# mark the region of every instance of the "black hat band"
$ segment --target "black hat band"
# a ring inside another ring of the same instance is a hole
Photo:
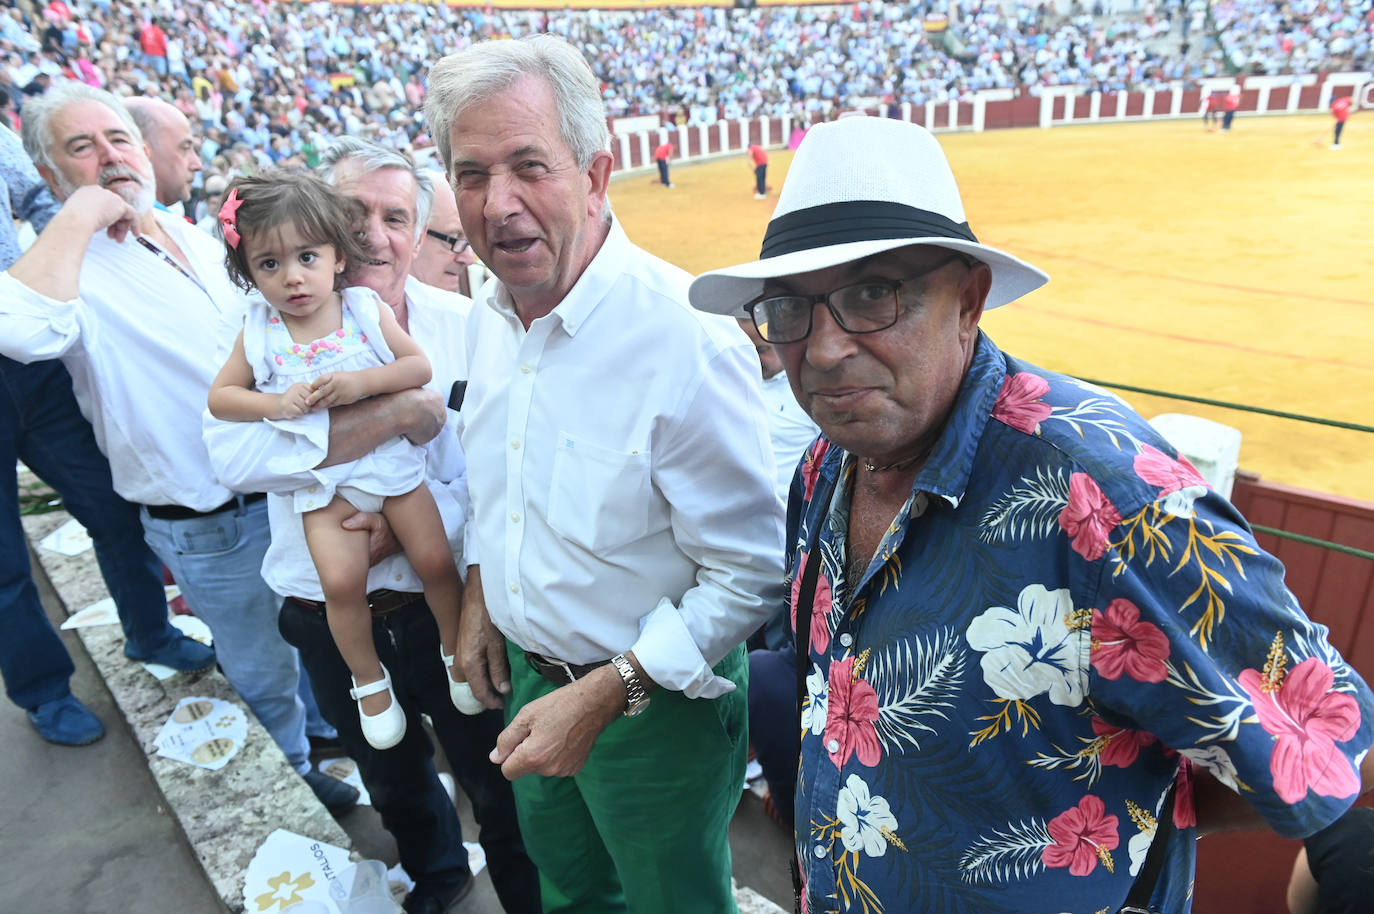
[[[941,237],[955,238],[978,243],[967,222],[958,223],[938,213],[888,201],[847,201],[820,205],[792,212],[770,220],[761,249],[760,260],[843,243],[910,238]]]

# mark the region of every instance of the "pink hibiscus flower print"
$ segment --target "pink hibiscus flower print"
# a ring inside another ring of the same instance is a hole
[[[1263,728],[1277,738],[1269,763],[1277,795],[1289,804],[1301,802],[1309,790],[1323,796],[1346,797],[1355,795],[1360,790],[1360,779],[1348,758],[1337,747],[1335,742],[1349,740],[1358,730],[1360,719],[1359,707],[1352,695],[1332,690],[1334,675],[1332,669],[1315,657],[1302,661],[1284,677],[1281,641],[1275,640],[1279,650],[1273,652],[1264,672],[1254,669],[1243,670],[1237,679],[1251,699]]]
[[[1048,830],[1053,842],[1042,851],[1042,859],[1046,866],[1053,868],[1068,868],[1072,876],[1087,876],[1095,869],[1099,861],[1112,870],[1112,859],[1109,852],[1118,846],[1117,815],[1106,815],[1103,801],[1094,795],[1085,795],[1078,805],[1063,812],[1048,823]]]
[[[994,419],[1027,434],[1038,434],[1039,423],[1051,414],[1051,407],[1040,400],[1049,390],[1048,380],[1036,375],[1022,372],[1005,378],[992,413]]]
[[[829,441],[822,437],[816,440],[805,456],[801,471],[801,475],[804,486],[804,499],[809,502],[813,496],[823,459],[830,445]]]
[[[832,608],[833,598],[831,586],[823,565],[818,571],[810,622],[810,650],[823,654],[827,651],[830,639],[828,616]],[[791,595],[791,625],[795,636],[797,624],[797,607],[802,579],[808,559],[808,553],[800,553],[797,568],[793,579]]]
[[[1105,551],[1110,532],[1122,519],[1119,513],[1092,478],[1084,473],[1074,473],[1070,479],[1068,504],[1058,518],[1060,526],[1072,539],[1072,548],[1089,561],[1094,561],[1101,557]]]
[[[1117,727],[1095,716],[1090,720],[1095,736],[1108,738],[1108,742],[1099,753],[1099,761],[1104,765],[1126,768],[1133,764],[1138,757],[1141,748],[1152,744],[1157,740],[1154,735],[1146,731]]]
[[[1167,675],[1166,661],[1170,654],[1170,645],[1167,636],[1153,623],[1141,620],[1139,609],[1130,600],[1119,598],[1112,601],[1105,610],[1093,609],[1091,627],[1091,663],[1099,674],[1110,680],[1118,680],[1124,672],[1136,681],[1156,683],[1164,681]]]
[[[1160,494],[1162,496],[1196,486],[1207,486],[1207,482],[1185,456],[1176,461],[1150,445],[1144,445],[1141,453],[1136,455],[1133,462],[1133,469],[1142,480],[1161,489]]]
[[[842,768],[852,756],[856,756],[861,764],[872,767],[880,760],[881,752],[875,725],[879,712],[876,693],[870,684],[854,674],[855,658],[851,657],[843,661],[832,663],[829,670],[829,692],[827,716],[823,738],[831,759],[838,768]]]

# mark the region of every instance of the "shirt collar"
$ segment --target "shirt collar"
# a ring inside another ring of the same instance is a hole
[[[574,336],[609,292],[610,287],[622,272],[629,261],[632,245],[618,221],[612,214],[607,236],[591,262],[584,270],[572,288],[545,319],[556,321],[570,337]],[[485,299],[486,303],[508,321],[519,322],[511,295],[502,282],[488,284],[494,289]]]
[[[973,467],[977,449],[1006,373],[1005,357],[992,341],[980,330],[970,366],[963,379],[945,427],[915,481],[913,487],[941,497],[957,508],[964,495]]]

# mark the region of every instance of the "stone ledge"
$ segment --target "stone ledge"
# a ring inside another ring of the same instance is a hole
[[[175,675],[161,682],[123,655],[123,634],[118,625],[82,627],[75,630],[147,757],[149,768],[169,812],[175,817],[210,882],[231,914],[243,914],[244,874],[257,848],[278,827],[350,850],[353,860],[361,859],[348,836],[289,765],[287,759],[219,671]],[[248,725],[247,742],[223,769],[211,771],[158,756],[152,742],[178,702],[188,696],[214,697],[232,703],[243,711]],[[68,616],[108,595],[92,550],[71,558],[39,547],[38,541],[71,518],[65,511],[22,517],[26,533]],[[748,887],[733,886],[740,914],[785,914],[785,910]]]
[[[255,852],[271,832],[279,828],[352,850],[351,840],[288,763],[282,752],[219,671],[176,675],[161,682],[123,655],[123,633],[118,625],[83,627],[76,631],[148,759],[149,768],[171,814],[177,819],[206,875],[230,913],[243,912],[244,875]],[[247,721],[247,740],[236,756],[217,772],[157,756],[153,741],[179,700],[189,696],[217,697],[242,709]],[[23,517],[24,528],[68,616],[108,595],[92,550],[70,558],[38,547],[36,543],[71,517],[60,511]]]

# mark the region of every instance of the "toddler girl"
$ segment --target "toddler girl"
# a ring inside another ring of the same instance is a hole
[[[208,406],[213,416],[226,421],[291,421],[314,411],[352,403],[369,396],[422,386],[432,377],[429,361],[371,289],[342,286],[349,261],[363,257],[354,226],[358,220],[349,202],[315,176],[273,170],[232,182],[219,215],[227,248],[226,265],[231,278],[244,289],[258,292],[227,362],[212,385]],[[425,452],[399,436],[356,461],[315,472],[320,484],[288,495],[302,519],[305,539],[324,594],[328,627],[352,676],[364,736],[373,747],[387,749],[402,740],[407,723],[372,641],[372,622],[367,600],[368,534],[344,529],[340,523],[358,511],[383,513],[420,580],[439,629],[442,661],[448,670],[451,698],[458,709],[471,714],[483,709],[454,665],[461,585],[438,509],[424,481]]]

